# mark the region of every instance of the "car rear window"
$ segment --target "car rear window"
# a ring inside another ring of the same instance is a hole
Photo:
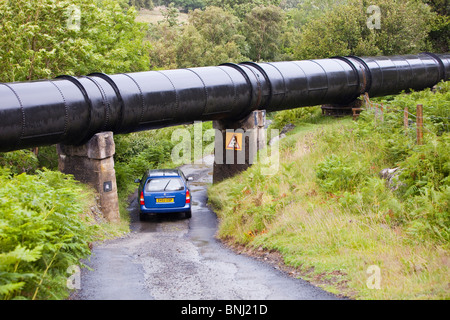
[[[150,179],[147,183],[145,187],[145,191],[149,192],[162,191],[179,191],[184,189],[184,186],[180,179],[181,178],[153,178],[155,179]]]

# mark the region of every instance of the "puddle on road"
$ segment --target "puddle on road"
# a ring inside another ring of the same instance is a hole
[[[171,213],[173,214],[148,215],[144,221],[140,221],[138,217],[136,217],[131,221],[130,226],[131,231],[138,233],[168,232],[176,232],[185,229],[186,220],[183,213]]]
[[[211,244],[209,241],[201,239],[192,239],[193,244],[197,247],[202,256],[203,259],[209,259],[205,256],[204,255],[205,253],[211,250],[210,246]]]

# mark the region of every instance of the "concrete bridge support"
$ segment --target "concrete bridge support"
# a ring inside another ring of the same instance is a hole
[[[80,146],[76,146],[60,144],[57,145],[59,160],[59,170],[64,173],[73,175],[77,180],[90,185],[99,193],[100,198],[99,202],[103,215],[108,221],[117,222],[120,218],[116,180],[113,157],[115,153],[115,146],[112,132],[103,132],[95,134],[86,144]]]
[[[265,110],[259,110],[249,113],[251,114],[239,121],[230,121],[222,120],[213,122],[213,127],[216,131],[215,136],[215,160],[213,170],[213,183],[217,183],[225,179],[232,177],[240,172],[244,171],[254,163],[258,151],[266,146],[265,114]]]

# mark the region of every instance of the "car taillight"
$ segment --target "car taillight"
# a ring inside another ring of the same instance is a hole
[[[190,194],[188,189],[186,192],[186,204],[190,203]]]
[[[145,203],[144,199],[144,195],[143,192],[141,192],[139,200],[140,205],[144,205]]]

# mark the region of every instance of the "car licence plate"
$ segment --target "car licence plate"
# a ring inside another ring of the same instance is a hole
[[[156,203],[172,203],[174,202],[174,198],[157,198],[156,201]]]

